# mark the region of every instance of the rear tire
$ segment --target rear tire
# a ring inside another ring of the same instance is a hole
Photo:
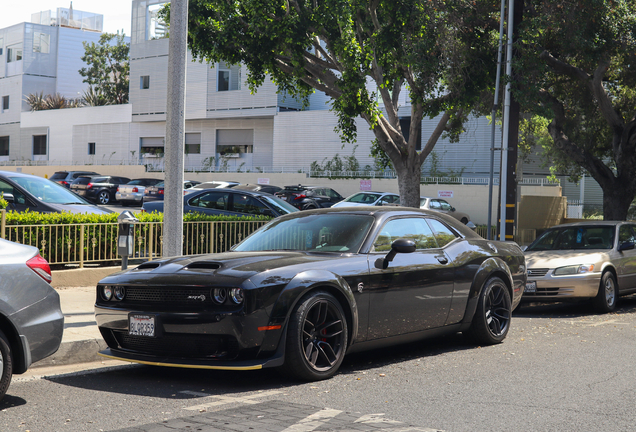
[[[618,288],[615,277],[610,271],[606,271],[602,276],[597,296],[593,300],[593,305],[595,310],[600,313],[606,313],[614,311],[617,307],[618,295]]]
[[[501,343],[505,338],[509,330],[512,316],[512,311],[510,295],[507,286],[501,278],[497,277],[491,277],[484,285],[480,294],[476,311],[469,329],[466,334],[473,342],[479,345],[490,345]]]
[[[10,346],[6,337],[2,331],[0,331],[0,396],[0,400],[3,398],[7,391],[11,381],[12,377],[12,357],[11,350]]]
[[[337,300],[329,293],[322,291],[316,291],[305,296],[294,309],[290,318],[287,334],[284,370],[295,377],[303,380],[312,381],[327,379],[331,377],[336,373],[344,358],[348,340],[348,332],[347,323],[343,309]]]
[[[111,201],[110,192],[106,191],[100,191],[97,198],[98,203],[104,205],[108,204]]]

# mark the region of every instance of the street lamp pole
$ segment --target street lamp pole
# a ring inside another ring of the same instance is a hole
[[[185,107],[186,64],[187,52],[187,34],[188,0],[172,0],[170,7],[169,47],[167,97],[165,172],[163,238],[163,257],[183,255],[183,191],[184,169]]]

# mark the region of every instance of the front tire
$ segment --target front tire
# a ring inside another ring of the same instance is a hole
[[[337,371],[343,360],[347,346],[348,336],[347,323],[343,309],[337,300],[329,293],[322,291],[316,291],[305,296],[294,309],[291,315],[287,335],[287,341],[286,355],[284,367],[285,371],[297,378],[309,381],[323,380],[332,377]]]
[[[618,289],[615,277],[610,271],[606,271],[602,276],[597,296],[593,300],[593,307],[600,313],[606,313],[614,311],[616,309],[618,297]]]
[[[511,300],[509,291],[507,286],[501,278],[497,277],[491,277],[484,285],[478,301],[478,306],[467,334],[477,345],[490,345],[501,343],[505,338],[509,330],[512,315]]]
[[[12,377],[12,357],[11,350],[10,346],[6,337],[2,331],[0,331],[0,400],[3,398],[7,391],[11,381]]]
[[[100,192],[99,193],[97,199],[99,203],[100,204],[104,205],[109,203],[111,200],[110,196],[110,192],[106,191],[102,191]]]

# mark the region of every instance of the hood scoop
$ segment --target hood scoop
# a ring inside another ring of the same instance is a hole
[[[135,271],[152,270],[159,267],[160,265],[160,263],[147,262],[140,265],[134,269]]]
[[[185,269],[192,270],[196,269],[207,270],[215,270],[221,268],[221,264],[217,262],[196,261],[198,262],[189,263],[185,268]]]

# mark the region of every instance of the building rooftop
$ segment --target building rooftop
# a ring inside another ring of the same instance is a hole
[[[52,26],[74,28],[90,31],[103,32],[103,15],[84,11],[74,10],[71,2],[71,7],[67,8],[58,8],[55,10],[51,10],[38,12],[31,15],[31,23]]]

